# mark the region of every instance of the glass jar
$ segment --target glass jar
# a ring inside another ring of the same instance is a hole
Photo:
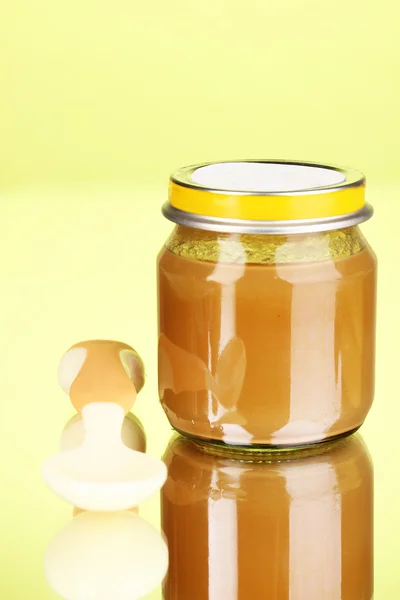
[[[212,442],[253,448],[275,446],[291,447],[324,441],[353,432],[363,423],[373,401],[374,381],[376,259],[357,225],[372,216],[372,209],[364,200],[365,180],[360,172],[324,165],[244,161],[183,168],[171,177],[170,200],[163,208],[164,215],[177,224],[158,258],[159,320],[159,392],[162,405],[172,426],[181,433]]]
[[[164,600],[218,600],[223,599],[248,600],[254,598],[280,600],[371,600],[373,593],[373,468],[367,449],[358,434],[332,443],[290,452],[263,452],[257,460],[247,452],[220,449],[215,455],[190,440],[180,436],[173,440],[166,452],[164,459],[168,468],[168,477],[162,491],[162,527],[167,540],[169,553],[169,569],[164,585]]]

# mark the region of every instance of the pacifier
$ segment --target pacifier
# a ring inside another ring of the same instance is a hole
[[[64,437],[61,452],[46,459],[42,466],[42,475],[48,486],[59,496],[79,508],[94,511],[113,511],[129,509],[136,506],[163,486],[167,475],[166,466],[161,460],[139,451],[127,447],[123,442],[122,433],[125,417],[132,407],[138,393],[144,385],[144,369],[142,360],[134,349],[121,342],[102,340],[80,342],[71,347],[61,359],[58,375],[61,387],[68,394],[73,405],[81,416],[84,430],[83,440],[78,447],[73,443],[68,446]]]

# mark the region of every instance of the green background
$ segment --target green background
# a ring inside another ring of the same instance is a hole
[[[288,157],[347,163],[367,172],[370,177],[392,178],[398,175],[398,161],[400,49],[398,30],[400,6],[396,0],[338,0],[330,5],[318,0],[184,0],[150,0],[142,3],[135,0],[34,0],[17,0],[2,3],[0,23],[0,132],[0,182],[7,184],[74,180],[163,182],[172,167],[223,158]]]
[[[42,575],[42,555],[52,536],[71,518],[71,508],[47,491],[40,477],[40,461],[57,450],[61,429],[74,411],[55,380],[59,358],[72,343],[87,338],[116,338],[135,346],[146,362],[147,382],[134,408],[147,429],[149,453],[161,456],[171,432],[157,399],[155,257],[171,228],[159,212],[166,195],[169,171],[182,165],[205,160],[275,157],[344,163],[367,172],[369,200],[377,210],[373,220],[362,228],[379,258],[376,402],[362,431],[375,462],[376,508],[376,600],[388,600],[400,592],[400,523],[398,517],[400,482],[398,471],[400,405],[397,374],[400,325],[398,313],[399,263],[400,172],[398,167],[400,44],[397,32],[400,10],[397,2],[387,0],[377,3],[339,1],[329,6],[316,0],[271,2],[207,0],[138,3],[131,0],[62,2],[16,0],[0,8],[0,243],[1,257],[0,437],[1,515],[1,598],[54,598]],[[141,514],[157,525],[160,516],[157,496],[142,507]]]

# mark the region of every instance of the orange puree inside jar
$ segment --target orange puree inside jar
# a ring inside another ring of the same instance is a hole
[[[375,282],[375,257],[357,227],[309,235],[242,235],[207,232],[178,226],[159,257],[159,389],[162,405],[173,427],[192,436],[233,445],[257,445],[292,446],[317,442],[355,430],[361,425],[372,403],[374,384]]]

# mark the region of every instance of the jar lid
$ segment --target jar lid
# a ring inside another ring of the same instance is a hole
[[[170,177],[169,200],[163,207],[163,214],[173,222],[200,229],[246,233],[298,233],[336,229],[358,224],[370,218],[373,212],[372,207],[365,203],[365,177],[361,172],[328,164],[277,160],[242,160],[211,163],[188,166],[175,171]]]

